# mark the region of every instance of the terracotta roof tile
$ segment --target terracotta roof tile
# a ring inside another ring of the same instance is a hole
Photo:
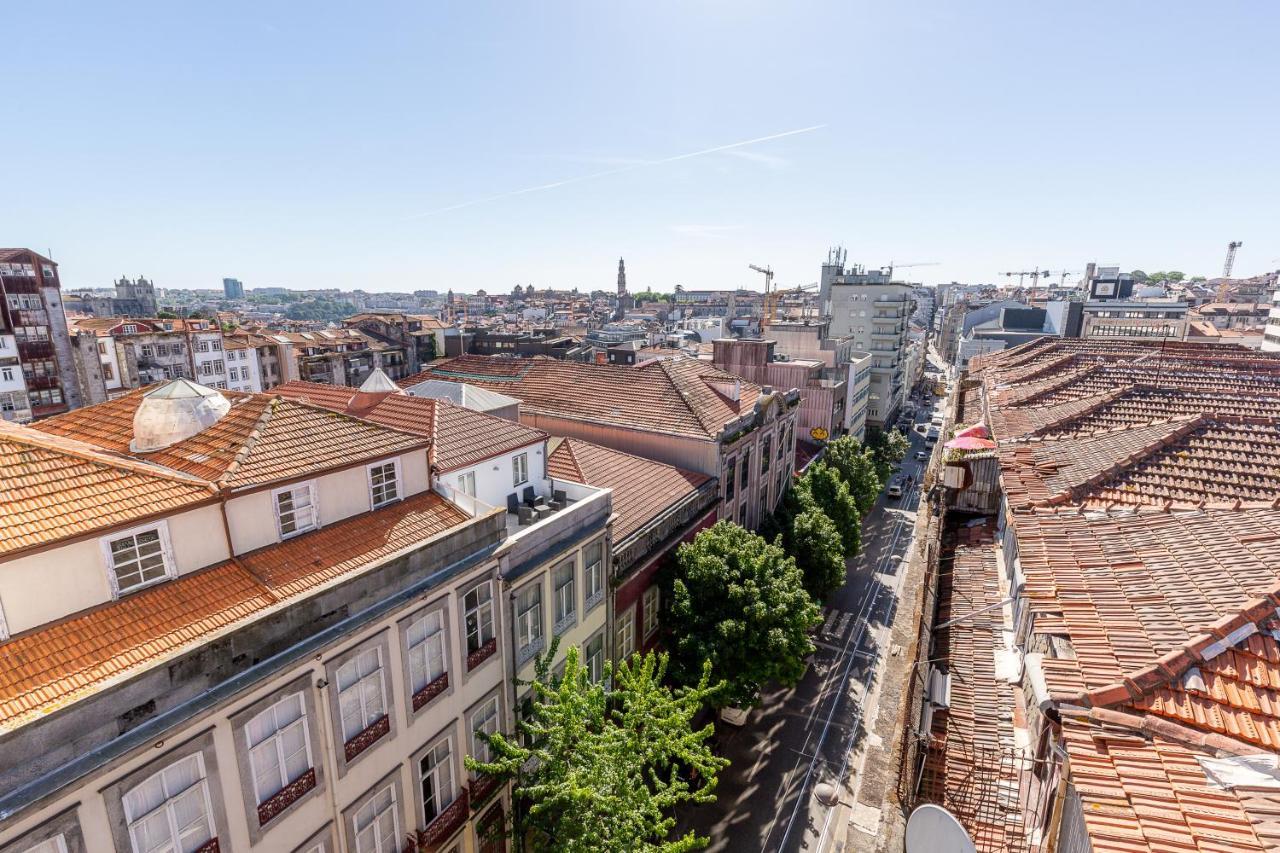
[[[431,378],[465,382],[521,399],[523,410],[560,417],[601,422],[713,440],[724,426],[749,413],[762,392],[759,386],[718,370],[697,359],[651,361],[635,367],[587,364],[543,358],[517,359],[476,356],[464,356],[433,363],[430,369],[399,382],[404,388]],[[735,386],[740,389],[739,400],[731,400],[730,393]]]
[[[577,439],[555,439],[556,444],[548,459],[548,473],[553,477],[613,490],[612,505],[617,518],[614,528],[614,542],[621,542],[667,510],[687,498],[711,479],[707,476]]]
[[[289,399],[299,400],[339,412],[347,412],[366,420],[433,439],[435,464],[438,471],[445,472],[469,466],[545,440],[547,433],[522,424],[455,405],[447,401],[391,393],[368,395],[348,387],[298,381],[293,381],[275,388],[273,392]]]
[[[5,508],[0,514],[0,555],[178,510],[213,500],[216,494],[208,484],[161,467],[111,455],[85,443],[46,434],[33,429],[0,421],[0,500]]]
[[[469,520],[467,515],[434,493],[428,492],[249,554],[234,560],[144,589],[119,600],[0,642],[0,731],[11,729],[95,692],[111,681],[208,641],[211,634],[262,617],[267,609],[281,602],[304,596],[319,586],[362,569]]]
[[[309,475],[323,470],[427,446],[421,437],[269,394],[247,394],[231,391],[221,392],[233,403],[229,412],[208,429],[154,453],[130,452],[134,415],[148,389],[139,389],[117,399],[35,422],[32,427],[47,433],[73,438],[117,454],[128,455],[231,488],[247,487]]]

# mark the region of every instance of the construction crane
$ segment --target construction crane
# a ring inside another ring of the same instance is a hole
[[[1243,245],[1242,241],[1231,241],[1228,245],[1223,271],[1223,278],[1226,279],[1231,277],[1237,250]]]
[[[748,268],[764,275],[765,283],[762,305],[761,326],[768,326],[771,322],[772,317],[773,293],[773,281],[774,273],[771,267],[761,267],[750,263]]]
[[[901,264],[896,264],[892,261],[887,267],[887,276],[891,279],[895,268],[907,268],[940,265],[940,262],[917,262]]]
[[[1025,276],[1030,276],[1032,280],[1032,285],[1034,288],[1041,277],[1047,278],[1052,273],[1046,269],[1042,270],[1037,267],[1031,271],[1021,271],[1005,272],[997,273],[1010,277],[1015,275],[1019,277],[1019,287],[1023,286]]]

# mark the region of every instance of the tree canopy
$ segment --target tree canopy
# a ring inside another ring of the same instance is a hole
[[[804,587],[814,601],[821,603],[844,584],[846,577],[845,559],[846,555],[839,530],[829,517],[816,506],[799,513],[791,521],[788,552],[793,556],[802,572]]]
[[[682,802],[713,802],[718,773],[729,763],[713,754],[707,742],[714,727],[693,728],[693,718],[718,690],[710,682],[710,665],[704,663],[692,685],[673,689],[666,685],[667,655],[635,655],[611,672],[613,691],[591,681],[575,647],[567,650],[563,675],[557,679],[547,675],[555,645],[537,663],[530,714],[518,724],[527,747],[500,734],[485,737],[492,754],[492,761],[464,760],[469,770],[517,780],[516,795],[528,801],[528,820],[514,829],[523,849],[539,851],[645,851],[649,853],[682,853],[704,847],[708,842],[691,831],[673,841],[669,837],[675,821],[671,811]]]
[[[908,439],[898,431],[894,429],[888,430],[879,430],[870,435],[868,439],[868,446],[872,453],[878,477],[882,483],[887,483],[892,476],[895,465],[903,459],[910,447]]]
[[[884,485],[877,472],[875,459],[870,449],[851,436],[843,436],[827,445],[823,460],[840,475],[854,498],[860,514],[864,516],[872,509]]]
[[[715,700],[717,705],[755,705],[762,687],[771,681],[793,686],[803,673],[803,659],[815,649],[806,631],[820,620],[819,609],[805,588],[801,571],[782,548],[732,523],[721,521],[678,549],[675,570],[663,575],[669,604],[666,632],[673,676],[682,684],[697,684],[706,661],[726,684]]]
[[[809,466],[804,475],[796,484],[796,490],[810,495],[817,508],[828,517],[838,531],[842,542],[844,559],[856,556],[860,548],[861,515],[856,502],[845,483],[835,469],[821,461]]]

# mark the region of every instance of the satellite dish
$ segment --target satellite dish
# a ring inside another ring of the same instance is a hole
[[[943,807],[925,803],[914,810],[907,821],[905,843],[906,853],[976,853],[976,846],[957,819]]]

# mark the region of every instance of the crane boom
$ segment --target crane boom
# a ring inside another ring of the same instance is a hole
[[[1243,245],[1242,241],[1231,241],[1228,245],[1223,271],[1223,278],[1230,278],[1235,260],[1237,249]]]

